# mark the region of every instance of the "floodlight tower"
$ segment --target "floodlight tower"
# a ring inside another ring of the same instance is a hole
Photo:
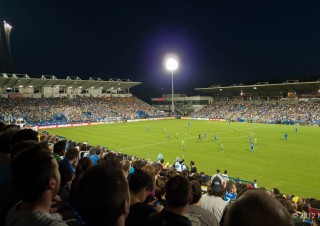
[[[5,21],[4,20],[3,25],[4,26],[0,25],[0,72],[7,73],[13,73],[13,64],[11,55],[10,38],[12,27],[12,26]]]
[[[172,114],[174,114],[174,88],[173,75],[173,71],[177,69],[178,69],[178,61],[176,59],[170,58],[166,61],[166,69],[171,71],[172,79],[172,104],[171,111],[172,109]]]

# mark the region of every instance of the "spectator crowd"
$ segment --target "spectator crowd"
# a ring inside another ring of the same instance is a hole
[[[133,119],[142,116],[142,117],[153,116],[157,114],[157,110],[146,103],[135,97],[78,97],[73,99],[67,98],[0,98],[0,103],[1,107],[0,112],[0,121],[11,122],[15,122],[16,119],[22,118],[29,124],[38,124],[42,123],[53,124],[80,122],[90,121],[91,122],[103,121],[108,118],[113,117],[119,117],[123,119]]]
[[[320,225],[320,200],[302,198],[282,193],[276,188],[270,191],[258,186],[256,179],[253,184],[235,183],[230,180],[227,170],[222,175],[219,170],[211,176],[199,172],[194,161],[190,161],[190,165],[185,163],[185,158],[177,158],[174,164],[165,164],[164,158],[159,158],[157,162],[152,162],[142,159],[111,151],[99,146],[92,146],[86,142],[79,143],[54,136],[44,132],[40,134],[30,129],[21,129],[15,125],[0,123],[0,225],[85,225],[89,226],[100,225],[139,226],[137,225],[176,226],[206,226],[231,226],[235,225],[244,226],[258,226]]]
[[[192,115],[192,117],[198,118],[227,119],[232,121],[236,121],[243,120],[249,122],[272,123],[284,123],[293,122],[303,124],[311,124],[320,123],[320,102],[300,101],[269,101],[245,101],[241,102],[237,101],[215,101]]]

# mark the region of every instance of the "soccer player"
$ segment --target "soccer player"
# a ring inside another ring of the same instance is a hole
[[[254,143],[252,143],[250,144],[251,152],[253,155],[254,153]]]
[[[165,134],[167,130],[166,127],[165,127],[163,131],[164,135]]]
[[[198,135],[199,141],[201,140],[201,134]]]
[[[217,142],[217,136],[218,135],[214,134],[214,142]]]
[[[204,132],[204,137],[206,141],[207,139],[207,132]]]
[[[298,132],[298,127],[296,127],[295,129],[296,135]]]
[[[146,129],[147,133],[151,132],[150,131],[150,129],[149,125]]]
[[[287,131],[284,135],[284,139],[287,140],[288,139],[288,135]]]
[[[223,142],[221,142],[220,147],[222,152],[224,152],[224,146]]]
[[[181,142],[181,146],[179,147],[184,148],[185,146],[185,142],[182,138]]]
[[[168,138],[170,141],[171,137],[171,134],[169,130],[168,134]]]

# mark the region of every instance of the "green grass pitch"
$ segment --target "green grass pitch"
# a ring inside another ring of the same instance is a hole
[[[262,186],[268,189],[279,188],[281,192],[293,194],[302,197],[311,197],[320,198],[319,180],[320,176],[320,127],[299,126],[296,135],[295,126],[241,123],[214,122],[210,121],[180,120],[157,120],[153,121],[99,125],[84,127],[75,127],[56,129],[46,129],[49,133],[63,136],[78,141],[87,141],[91,144],[105,146],[112,150],[156,161],[159,153],[163,154],[165,161],[174,162],[176,157],[184,155],[187,164],[194,160],[199,171],[203,171],[211,176],[218,168],[222,171],[227,169],[229,176],[251,181],[258,178],[258,186]],[[250,134],[258,140],[253,155],[250,150],[249,138]],[[217,134],[218,142],[213,141],[213,134]],[[180,147],[182,138],[185,142],[185,148]],[[202,138],[197,144],[196,139],[200,133]],[[288,140],[284,139],[284,133],[288,131]],[[220,149],[222,141],[224,145],[224,153]],[[187,128],[187,122],[191,122],[191,128]],[[168,139],[168,132],[171,132],[171,140]],[[203,138],[206,131],[208,141]],[[179,136],[175,137],[178,130]],[[146,132],[149,126],[150,131]]]

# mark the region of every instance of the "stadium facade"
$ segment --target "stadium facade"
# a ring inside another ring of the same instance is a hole
[[[12,57],[11,52],[10,42],[10,38],[11,34],[12,26],[4,21],[4,22],[0,24],[0,72],[3,73],[14,73],[14,69]]]

